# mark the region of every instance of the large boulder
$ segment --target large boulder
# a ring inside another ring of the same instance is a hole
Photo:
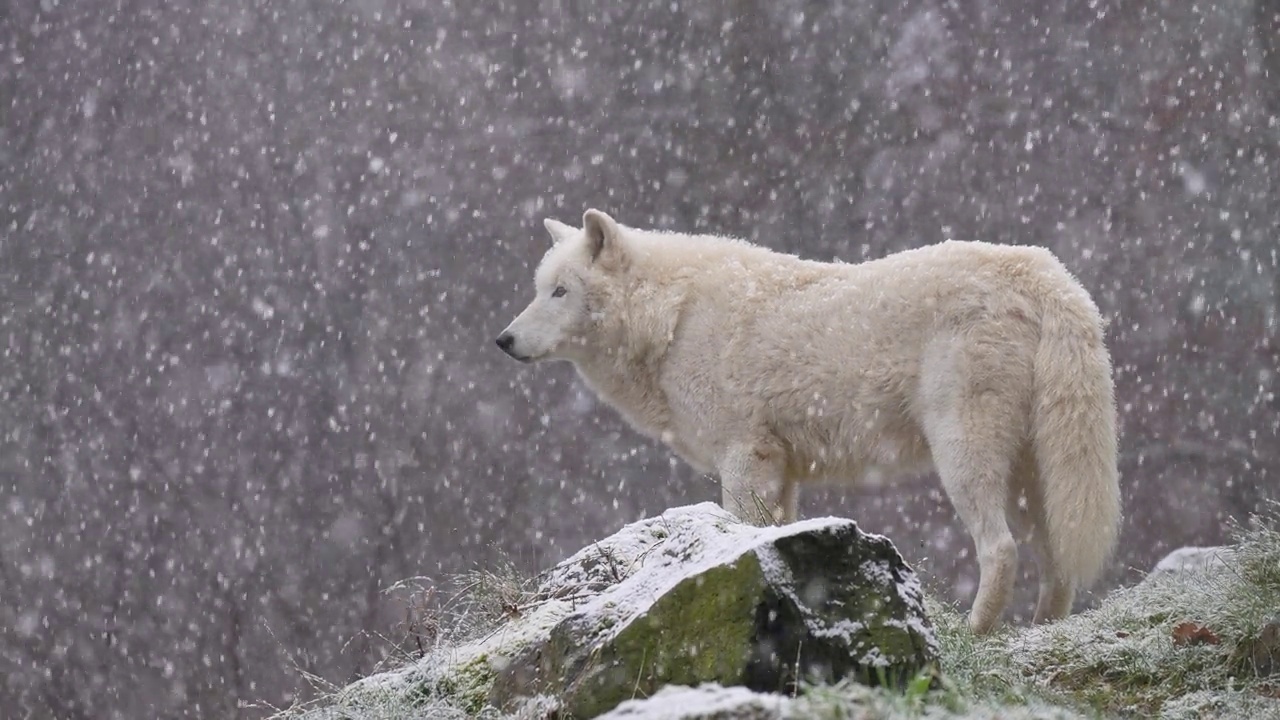
[[[503,628],[477,643],[453,650],[445,664],[437,657],[423,677],[427,692],[446,692],[477,710],[485,705],[511,710],[531,696],[553,696],[571,717],[592,718],[628,699],[652,695],[668,684],[695,686],[710,682],[762,691],[791,691],[799,678],[831,681],[852,676],[870,684],[903,682],[937,661],[937,642],[925,612],[918,580],[888,539],[861,532],[851,520],[828,518],[763,529],[742,523],[712,503],[679,508],[627,526],[614,535],[584,549],[550,570],[540,586],[537,600]]]
[[[851,520],[828,518],[760,529],[740,522],[712,503],[679,508],[629,525],[555,566],[545,575],[534,598],[511,608],[511,619],[483,637],[461,646],[441,647],[414,664],[357,681],[335,695],[328,718],[490,717],[495,708],[519,718],[565,717],[592,718],[612,710],[625,701],[653,696],[672,684],[700,690],[668,689],[658,707],[680,704],[679,691],[707,700],[689,717],[720,717],[731,704],[747,705],[750,717],[768,718],[787,706],[759,693],[792,693],[800,680],[831,681],[852,677],[868,684],[901,684],[936,663],[938,647],[915,575],[886,538],[861,532]],[[653,712],[651,705],[619,709],[624,713]]]

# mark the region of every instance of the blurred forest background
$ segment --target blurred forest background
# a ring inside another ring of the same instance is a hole
[[[411,575],[436,579],[510,555],[521,569],[537,570],[635,518],[719,495],[713,479],[696,475],[596,402],[567,365],[520,367],[494,348],[492,338],[531,297],[532,268],[547,246],[542,217],[577,222],[590,205],[634,226],[726,233],[815,258],[856,261],[952,237],[1049,246],[1080,276],[1109,319],[1122,419],[1122,472],[1127,517],[1116,567],[1100,590],[1130,581],[1172,547],[1223,542],[1228,526],[1273,496],[1280,474],[1280,0],[1045,0],[744,0],[726,1],[196,0],[10,1],[0,5],[0,703],[11,718],[254,717],[311,692],[302,671],[339,684],[366,672],[393,650],[404,608],[383,589]],[[935,480],[923,477],[890,490],[824,489],[806,493],[803,514],[843,514],[892,537],[938,593],[967,603],[977,573],[969,545]],[[1022,613],[1034,588],[1021,586]]]

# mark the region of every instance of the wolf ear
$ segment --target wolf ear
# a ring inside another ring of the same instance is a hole
[[[552,238],[553,244],[557,244],[576,235],[579,231],[571,226],[557,220],[547,217],[544,221],[544,226]]]
[[[587,238],[587,247],[592,261],[611,269],[619,269],[625,262],[625,253],[622,243],[618,224],[607,213],[594,209],[589,209],[583,215],[583,231]]]

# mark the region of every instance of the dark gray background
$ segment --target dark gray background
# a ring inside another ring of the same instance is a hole
[[[391,652],[404,609],[380,590],[405,576],[445,576],[510,554],[524,570],[544,567],[623,523],[677,504],[718,498],[718,489],[627,428],[588,394],[567,366],[519,367],[493,347],[492,338],[530,298],[532,269],[545,248],[544,215],[576,223],[589,205],[636,226],[728,233],[815,258],[856,260],[952,237],[1049,246],[1076,272],[1108,316],[1122,418],[1122,472],[1127,517],[1111,587],[1177,545],[1223,541],[1227,518],[1242,518],[1273,492],[1279,470],[1280,22],[1277,0],[1202,2],[965,0],[530,2],[181,0],[9,1],[0,6],[0,706],[15,718],[260,717],[247,703],[311,696],[300,670],[343,684]],[[967,602],[976,575],[969,544],[933,478],[885,490],[808,492],[803,514],[844,514],[891,536],[939,594]]]

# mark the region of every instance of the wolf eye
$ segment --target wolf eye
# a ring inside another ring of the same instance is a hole
[[[563,286],[558,286],[552,291],[551,297],[556,298],[564,297],[567,293],[567,289]]]

